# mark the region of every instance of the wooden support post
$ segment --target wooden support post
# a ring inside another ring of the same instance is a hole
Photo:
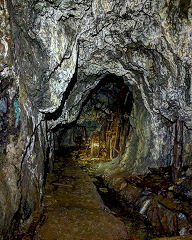
[[[177,215],[174,215],[173,218],[174,234],[174,236],[177,236],[178,234],[178,222]]]
[[[93,147],[94,143],[93,136],[91,139],[91,157],[93,157],[94,149],[94,145]]]
[[[98,150],[97,157],[99,157],[101,148],[101,141],[100,136],[100,132],[98,130]]]
[[[106,146],[106,135],[107,125],[107,121],[105,117],[104,123],[104,127],[103,140],[103,141]]]

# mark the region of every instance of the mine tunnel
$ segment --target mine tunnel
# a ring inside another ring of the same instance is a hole
[[[121,157],[125,151],[126,141],[130,132],[131,124],[130,126],[129,117],[131,113],[133,104],[133,96],[127,85],[125,85],[123,78],[110,74],[102,79],[99,83],[90,93],[83,105],[77,120],[74,123],[67,127],[60,128],[55,134],[55,143],[57,148],[68,147],[85,147],[88,152],[86,153],[94,158],[103,159],[107,161],[111,160],[117,157]]]
[[[192,239],[192,59],[192,0],[177,0],[173,1],[163,0],[89,0],[35,0],[19,1],[1,0],[0,5],[0,182],[0,240],[103,240]]]
[[[134,238],[145,239],[153,236],[153,230],[151,224],[147,220],[140,216],[138,211],[132,209],[122,198],[119,193],[109,186],[97,171],[110,170],[114,163],[119,165],[126,151],[133,130],[130,121],[131,114],[133,109],[133,95],[123,78],[112,74],[106,74],[99,82],[96,87],[92,89],[83,103],[77,119],[71,124],[67,124],[56,128],[54,132],[55,150],[55,159],[53,166],[52,173],[47,175],[45,196],[44,200],[48,218],[37,231],[37,236],[50,239],[57,235],[61,240],[61,231],[58,235],[58,225],[61,225],[63,230],[62,236],[67,237],[68,233],[71,239],[76,239],[76,234],[79,233],[79,238],[86,239],[127,239],[128,236]],[[62,226],[60,216],[66,216],[65,226]],[[120,178],[120,188],[124,188],[126,183]],[[52,217],[53,211],[55,220]],[[63,205],[64,211],[60,205]],[[86,233],[83,231],[86,227]],[[118,175],[123,173],[117,172]],[[54,210],[49,211],[52,207]],[[71,217],[76,219],[70,220]],[[56,200],[56,203],[51,202]]]
[[[91,90],[82,104],[77,119],[69,124],[61,124],[54,129],[54,139],[55,157],[50,169],[46,168],[45,195],[43,200],[44,208],[44,220],[36,225],[35,239],[55,239],[69,239],[151,239],[166,236],[175,236],[185,227],[189,227],[188,218],[189,207],[186,203],[187,199],[180,193],[183,186],[178,188],[174,186],[172,168],[169,164],[164,167],[156,168],[149,166],[147,173],[133,174],[132,169],[137,168],[124,163],[124,159],[129,158],[129,151],[135,160],[138,150],[141,157],[146,148],[142,143],[142,137],[138,134],[134,141],[134,134],[146,130],[149,126],[143,125],[143,122],[148,121],[148,117],[145,113],[145,108],[140,98],[131,88],[124,78],[109,73],[101,78],[97,85]],[[143,158],[143,167],[147,160]],[[130,169],[126,169],[124,165],[128,165]],[[170,190],[175,188],[175,194]],[[181,209],[179,204],[184,204]],[[134,123],[139,121],[140,125]],[[145,134],[145,138],[149,137]]]
[[[180,178],[175,179],[175,172],[174,159],[180,158],[180,147],[182,143],[178,141],[181,137],[182,122],[175,122],[175,134],[172,152],[178,152],[174,155],[165,155],[161,167],[155,166],[150,154],[151,148],[151,122],[142,98],[138,91],[132,87],[124,77],[109,73],[99,78],[98,83],[91,89],[82,102],[79,102],[79,111],[75,120],[69,123],[62,123],[57,125],[52,130],[54,146],[54,157],[52,161],[49,156],[50,148],[47,149],[47,160],[44,165],[43,194],[41,205],[33,214],[31,219],[31,208],[25,203],[22,213],[18,212],[14,219],[19,219],[23,213],[22,221],[29,221],[29,228],[22,230],[17,223],[13,239],[40,239],[44,240],[87,239],[99,239],[103,240],[120,239],[161,239],[161,237],[167,237],[190,234],[190,214],[190,166],[185,166],[180,171]],[[58,117],[60,111],[47,115],[49,119]],[[170,122],[167,122],[169,128],[173,129]]]

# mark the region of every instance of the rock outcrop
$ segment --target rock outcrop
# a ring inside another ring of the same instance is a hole
[[[43,185],[46,171],[51,165],[51,160],[53,156],[53,130],[58,127],[75,121],[90,93],[105,76],[110,73],[123,77],[124,81],[132,92],[134,101],[131,123],[134,131],[128,147],[121,162],[121,166],[135,175],[146,172],[149,166],[154,167],[173,165],[176,170],[176,178],[182,164],[190,164],[192,155],[192,8],[191,0],[178,0],[174,1],[162,0],[133,0],[129,1],[121,0],[41,0],[36,1],[2,0],[0,4],[0,22],[1,26],[0,35],[0,84],[1,88],[0,105],[0,179],[1,183],[0,194],[0,203],[1,211],[0,228],[2,240],[21,218],[21,223],[30,218],[30,214],[40,204],[43,191]]]

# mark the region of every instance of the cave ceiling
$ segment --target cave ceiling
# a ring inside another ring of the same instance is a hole
[[[9,1],[9,7],[13,28],[13,40],[15,44],[14,52],[17,70],[21,76],[29,96],[35,108],[41,113],[53,113],[59,108],[63,109],[56,121],[52,121],[53,127],[62,122],[72,122],[78,114],[81,104],[89,93],[107,73],[112,73],[118,76],[122,76],[132,89],[140,94],[146,108],[152,116],[159,114],[172,121],[178,118],[184,120],[190,127],[191,115],[191,89],[190,82],[191,76],[192,50],[191,9],[188,1],[184,4],[178,0],[173,3],[163,0],[120,1],[98,0],[88,1],[84,0],[64,1]]]

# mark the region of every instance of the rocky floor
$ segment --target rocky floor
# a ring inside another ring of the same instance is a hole
[[[153,227],[153,232],[156,237],[170,237],[174,236],[175,239],[180,239],[179,237],[186,239],[190,239],[192,231],[192,206],[192,166],[184,167],[182,171],[182,177],[178,179],[175,183],[172,182],[171,173],[171,167],[155,169],[149,168],[149,173],[144,175],[130,176],[125,169],[121,169],[115,161],[107,161],[97,158],[91,158],[83,149],[77,151],[75,156],[74,156],[82,167],[88,171],[91,175],[102,178],[105,186],[114,190],[118,195],[121,201],[144,217]],[[152,237],[147,234],[147,239],[151,239]]]
[[[168,168],[150,169],[150,173],[143,176],[129,177],[123,172],[119,172],[118,169],[111,175],[111,169],[109,168],[107,174],[108,184],[105,177],[97,176],[93,166],[95,166],[95,161],[88,159],[83,153],[84,149],[74,148],[66,148],[61,150],[56,157],[53,172],[48,174],[42,208],[33,213],[32,222],[27,232],[18,234],[12,239],[33,240],[105,240],[122,239],[133,240],[162,239],[192,239],[191,231],[190,218],[191,209],[190,192],[191,182],[189,176],[184,180],[180,179],[176,185],[172,185]],[[154,238],[156,237],[166,237],[164,238]],[[185,174],[189,175],[189,171]],[[112,176],[111,180],[108,176]],[[99,164],[105,164],[101,162]]]
[[[184,180],[175,185],[172,185],[168,169],[150,169],[151,173],[144,176],[131,177],[127,178],[124,172],[114,174],[111,182],[108,187],[104,179],[95,175],[94,169],[80,149],[67,148],[61,151],[57,156],[52,173],[48,174],[43,202],[43,206],[42,210],[38,210],[35,216],[33,213],[33,221],[26,233],[18,235],[13,239],[32,240],[112,240],[124,240],[171,239],[192,239],[192,235],[190,235],[190,219],[191,207],[190,196],[186,198],[184,189],[189,193],[188,185],[191,185],[189,179]],[[181,232],[188,229],[189,233]],[[110,175],[110,168],[107,173]],[[165,237],[166,238],[156,238],[154,237]],[[180,194],[181,190],[183,195]]]
[[[79,166],[77,162],[72,161],[71,155],[66,151],[63,156],[57,157],[57,161],[55,163],[53,173],[49,174],[47,180],[46,191],[44,199],[45,213],[45,220],[41,226],[38,226],[34,239],[37,240],[91,240],[133,239],[128,237],[126,228],[123,222],[112,214],[110,210],[105,206],[102,200],[90,178]]]

